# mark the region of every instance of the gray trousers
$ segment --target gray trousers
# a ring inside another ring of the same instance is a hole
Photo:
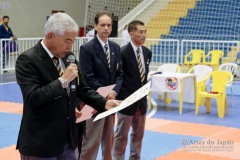
[[[83,139],[83,142],[81,152],[80,160],[96,160],[100,144],[101,142],[102,154],[102,159],[105,160],[110,160],[113,158],[111,157],[113,142],[114,134],[114,130],[113,130],[115,118],[114,115],[111,115],[99,120],[95,122],[93,122],[93,118],[90,119],[86,121],[86,135]]]
[[[76,160],[75,150],[72,149],[70,145],[71,144],[66,144],[68,145],[65,145],[63,152],[60,156],[56,157],[46,158],[40,157],[28,156],[20,154],[21,160]]]
[[[112,159],[115,160],[124,160],[125,158],[125,152],[128,141],[128,133],[131,126],[132,130],[130,140],[130,154],[129,159],[132,160],[140,160],[140,154],[142,145],[142,141],[144,134],[146,115],[147,114],[141,115],[141,111],[137,111],[137,113],[133,116],[124,115],[120,113],[117,113],[118,118],[117,127],[115,133],[113,151]]]

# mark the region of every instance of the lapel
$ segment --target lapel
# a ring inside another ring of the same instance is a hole
[[[137,80],[138,78],[139,83],[141,83],[140,72],[139,74],[138,64],[135,54],[135,53],[132,47],[131,43],[129,43],[127,47],[128,47],[127,49],[128,53],[127,53],[129,61],[131,64],[133,70],[136,74],[135,73]],[[145,69],[146,69],[145,76],[145,81],[147,76],[148,71],[148,67],[149,63],[148,65],[149,62],[148,61],[147,52],[143,46],[142,45],[142,50],[144,59]]]
[[[129,47],[127,49],[128,53],[127,53],[129,61],[131,65],[133,70],[136,74],[137,75],[139,80],[140,80],[140,75],[138,67],[138,63],[136,58],[135,53],[132,47],[131,43],[129,43],[127,47]]]
[[[113,71],[114,67],[114,62],[116,54],[114,50],[114,47],[112,42],[111,41],[107,41],[109,42],[110,54],[110,59],[111,71]]]
[[[146,69],[145,74],[145,78],[148,72],[148,67],[150,62],[148,62],[149,60],[147,56],[147,52],[143,46],[142,45],[142,50],[144,59],[145,69]]]
[[[58,73],[57,69],[52,60],[48,54],[42,46],[40,42],[37,42],[39,43],[35,46],[39,49],[36,50],[39,51],[38,53],[40,57],[41,57],[43,61],[42,61],[44,65],[44,66],[48,66],[45,68],[48,68],[50,71],[51,75],[55,76],[54,77],[54,78],[58,78],[59,77],[59,73]]]
[[[101,59],[103,63],[108,69],[109,72],[109,68],[105,53],[99,41],[95,35],[94,40],[94,45],[93,46],[96,51],[96,55]],[[111,54],[110,57],[111,59]]]

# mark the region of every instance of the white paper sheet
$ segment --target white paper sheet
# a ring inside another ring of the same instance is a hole
[[[81,111],[82,112],[82,116],[80,118],[76,119],[76,123],[78,123],[91,118],[93,114],[92,113],[94,109],[90,106],[89,105],[85,105]],[[104,97],[108,97],[107,96],[111,90],[115,87],[115,83],[114,85],[107,86],[98,88],[97,91],[98,93]]]
[[[122,102],[120,105],[114,108],[109,110],[102,113],[97,116],[95,116],[97,117],[93,120],[96,121],[105,117],[112,114],[117,112],[127,107],[140,99],[148,94],[151,86],[151,82],[149,82],[136,91],[123,101]]]

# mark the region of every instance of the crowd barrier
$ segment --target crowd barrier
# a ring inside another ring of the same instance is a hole
[[[201,49],[205,51],[205,53],[212,49],[220,49],[224,51],[224,62],[233,62],[236,57],[236,52],[240,51],[240,45],[238,41],[217,41],[195,40],[187,40],[165,39],[146,39],[145,46],[149,48],[152,52],[152,60],[150,66],[152,68],[156,68],[160,65],[164,63],[172,63],[183,64],[184,55],[188,53],[192,49]],[[2,74],[6,71],[15,71],[15,63],[18,56],[23,52],[29,49],[38,43],[42,38],[18,38],[15,42],[10,39],[1,39],[0,48],[0,74]],[[77,60],[79,59],[80,50],[80,46],[85,43],[92,39],[88,37],[77,37],[73,45],[72,51],[75,55]],[[113,41],[117,43],[121,46],[125,45],[125,40],[121,38],[109,38]]]

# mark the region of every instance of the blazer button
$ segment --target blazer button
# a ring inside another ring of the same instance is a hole
[[[69,117],[67,117],[67,120],[69,120]]]

